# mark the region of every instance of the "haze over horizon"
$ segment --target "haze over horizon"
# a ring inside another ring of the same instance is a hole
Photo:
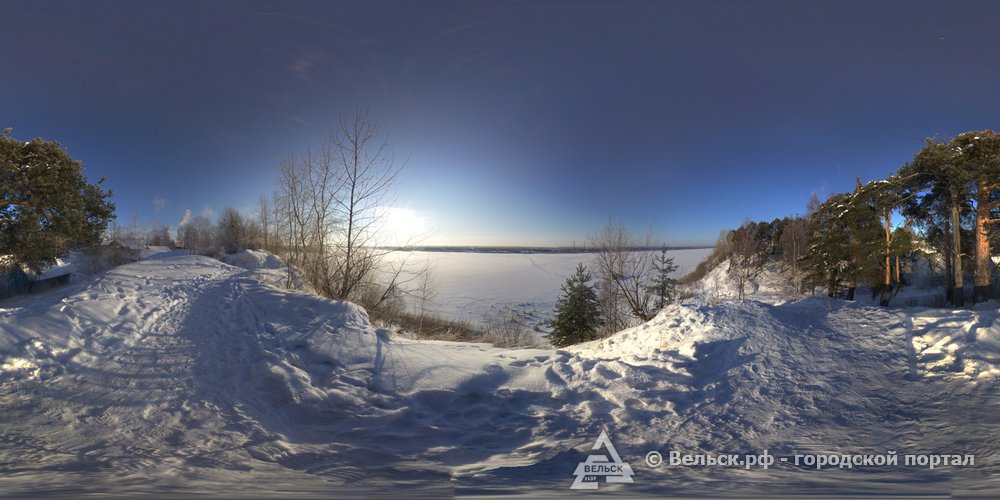
[[[365,109],[381,126],[404,169],[396,188],[394,231],[432,230],[427,245],[579,245],[610,216],[671,245],[711,245],[721,230],[738,226],[745,218],[768,220],[804,212],[809,197],[850,190],[856,181],[883,177],[910,159],[927,137],[995,127],[1000,105],[1000,67],[990,62],[1000,41],[1000,3],[984,1],[840,2],[751,1],[573,2],[377,1],[370,2],[256,1],[87,2],[3,0],[0,21],[0,62],[6,73],[0,81],[0,129],[11,127],[16,138],[43,137],[61,142],[95,180],[103,175],[114,192],[121,224],[136,212],[144,225],[178,223],[187,211],[211,215],[230,205],[250,214],[258,196],[272,192],[276,165],[282,156],[301,153],[333,133],[341,116]]]

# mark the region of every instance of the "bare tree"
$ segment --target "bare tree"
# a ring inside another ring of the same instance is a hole
[[[286,287],[292,287],[292,266],[306,268],[306,258],[309,253],[310,241],[307,205],[310,191],[307,186],[309,182],[308,169],[304,162],[297,161],[292,155],[281,158],[278,167],[277,188],[273,197],[275,204],[275,221],[276,231],[284,243],[285,253],[284,257],[288,266],[288,272]],[[307,278],[312,282],[312,277],[307,274]]]
[[[760,240],[757,236],[756,225],[748,219],[740,228],[732,232],[731,240],[730,272],[736,278],[738,287],[738,299],[744,299],[746,287],[750,282],[761,275],[765,258],[765,253]]]
[[[270,238],[273,230],[273,217],[268,197],[261,195],[258,200],[258,204],[255,211],[261,234],[260,234],[263,250],[272,251]]]
[[[633,317],[626,308],[619,288],[613,281],[603,277],[597,281],[596,285],[601,316],[604,320],[603,324],[599,329],[599,336],[605,337],[627,328],[633,324]]]
[[[279,164],[277,189],[274,196],[275,216],[272,223],[284,244],[287,263],[302,269],[312,285],[320,294],[336,299],[361,301],[366,307],[375,308],[405,295],[402,284],[414,278],[413,274],[401,267],[385,270],[383,258],[390,252],[378,247],[386,207],[391,204],[391,188],[401,168],[395,161],[391,150],[375,124],[366,114],[356,113],[352,117],[342,119],[339,134],[298,158],[286,157]]]
[[[228,253],[234,253],[249,248],[252,244],[253,235],[251,225],[239,211],[232,207],[225,207],[219,216],[217,226],[217,240],[223,252]]]
[[[122,234],[121,229],[116,219],[112,219],[109,223],[107,228],[105,232],[105,238],[111,242],[116,242],[121,243]]]
[[[423,334],[423,324],[427,314],[427,307],[436,298],[436,291],[434,287],[432,272],[433,266],[430,261],[426,261],[416,280],[415,290],[411,293],[415,299],[418,319],[417,334],[419,336]]]
[[[646,242],[638,242],[623,224],[609,220],[599,232],[590,237],[590,243],[597,251],[597,267],[599,278],[612,286],[614,293],[609,290],[605,292],[605,297],[617,297],[617,300],[623,300],[631,314],[642,322],[649,321],[654,315],[652,304],[653,298],[649,284],[650,273],[652,268],[652,252],[648,251],[651,236],[647,235]]]
[[[348,298],[337,294],[339,279],[335,264],[339,258],[335,249],[334,240],[338,238],[340,227],[336,212],[336,203],[342,187],[337,175],[337,169],[332,152],[336,138],[331,138],[320,145],[315,154],[308,150],[302,161],[306,182],[306,217],[310,242],[308,270],[313,279],[314,287],[325,295],[342,299]]]
[[[782,252],[782,258],[789,274],[789,278],[791,282],[796,296],[801,292],[801,279],[799,269],[799,261],[805,252],[806,230],[805,222],[801,217],[797,217],[790,218],[782,233],[779,242]]]
[[[333,296],[345,299],[376,269],[379,255],[376,236],[383,222],[383,214],[378,210],[389,202],[390,190],[402,167],[394,162],[394,156],[385,139],[380,136],[377,126],[367,115],[358,112],[350,119],[342,119],[340,135],[335,142],[332,153],[337,169],[340,192],[335,201],[335,214],[342,224],[335,270],[340,282]]]
[[[144,232],[140,227],[138,217],[138,212],[134,211],[130,215],[126,238],[130,240],[128,246],[136,250],[135,255],[136,262],[141,259],[141,251],[146,245],[146,240]]]
[[[203,216],[196,216],[187,224],[183,228],[183,239],[185,247],[193,254],[208,255],[215,253],[216,248],[215,233],[214,228],[209,219]]]

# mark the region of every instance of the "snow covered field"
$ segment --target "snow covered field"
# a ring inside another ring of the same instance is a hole
[[[487,253],[465,252],[397,252],[391,256],[396,263],[405,258],[407,269],[422,269],[425,263],[431,267],[431,285],[434,295],[427,305],[429,311],[451,319],[481,323],[485,315],[492,311],[505,313],[510,310],[527,328],[547,331],[546,322],[554,317],[553,312],[561,287],[580,261],[594,273],[595,255],[590,253]],[[673,277],[678,278],[688,273],[710,253],[711,249],[668,250],[678,268]]]
[[[815,298],[775,306],[752,301],[670,306],[652,321],[603,340],[563,350],[504,350],[485,345],[405,340],[371,326],[361,308],[263,284],[258,273],[204,257],[162,254],[62,288],[0,301],[0,495],[112,493],[214,494],[220,496],[313,496],[354,498],[361,495],[541,494],[574,496],[573,473],[603,429],[635,472],[633,484],[601,485],[600,493],[672,495],[738,495],[961,494],[1000,495],[1000,313],[995,302],[965,312],[924,308],[880,309]],[[650,466],[643,461],[649,451],[686,453],[857,454],[899,454],[899,466],[816,469],[779,462],[770,468]],[[903,466],[905,454],[975,455],[974,466]],[[498,291],[516,289],[516,282],[496,279]]]

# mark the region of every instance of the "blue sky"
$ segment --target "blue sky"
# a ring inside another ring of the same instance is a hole
[[[154,223],[154,198],[167,201],[159,216],[164,224],[179,222],[185,210],[210,213],[229,205],[249,211],[259,195],[271,193],[278,159],[318,143],[333,132],[341,115],[365,109],[379,122],[404,170],[397,187],[396,205],[414,212],[435,233],[429,244],[579,244],[609,216],[675,245],[712,243],[721,229],[738,226],[745,218],[768,219],[802,212],[812,192],[822,196],[851,189],[855,180],[881,177],[910,159],[925,137],[995,127],[1000,105],[999,29],[1000,3],[967,1],[489,2],[256,2],[116,1],[61,2],[1,0],[0,5],[0,128],[13,127],[16,138],[44,137],[62,142],[93,178],[108,177],[123,222],[135,211],[148,226]]]

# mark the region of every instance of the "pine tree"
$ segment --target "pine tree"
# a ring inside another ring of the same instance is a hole
[[[867,222],[861,226],[871,227],[870,220],[872,212],[879,221],[880,231],[877,259],[871,259],[872,255],[865,255],[870,258],[865,263],[865,276],[874,293],[879,294],[881,307],[887,306],[893,294],[892,281],[892,258],[894,254],[898,257],[902,253],[908,253],[911,245],[904,240],[896,241],[896,233],[892,224],[892,215],[903,206],[905,198],[911,195],[905,191],[905,179],[891,174],[887,179],[872,181],[859,190],[855,195],[858,200],[857,204],[868,210],[863,216]],[[866,236],[869,240],[866,246],[874,239],[870,231]]]
[[[829,296],[835,296],[845,285],[847,289],[847,300],[854,300],[856,290],[861,283],[878,287],[885,270],[882,264],[886,254],[883,222],[884,208],[875,202],[874,187],[864,188],[859,179],[857,188],[853,193],[837,194],[832,196],[810,215],[807,225],[807,250],[802,262],[812,286],[825,285]]]
[[[581,262],[577,267],[574,275],[568,278],[565,284],[561,287],[562,293],[557,302],[555,309],[556,317],[552,324],[552,333],[548,336],[554,346],[561,347],[595,339],[597,330],[603,323],[596,291],[589,283],[592,277]]]
[[[965,160],[954,145],[934,139],[928,139],[923,147],[914,157],[913,161],[902,168],[899,174],[907,179],[906,188],[910,194],[906,211],[908,216],[926,222],[936,219],[940,221],[942,245],[946,259],[948,298],[957,307],[964,306],[963,277],[963,256],[967,247],[962,243],[963,235],[962,213],[972,196],[970,189],[972,182]]]
[[[38,139],[25,142],[17,140],[6,134],[0,135],[0,254],[11,256],[14,263],[27,265],[37,271],[74,247],[96,244],[114,215],[115,205],[108,200],[112,193],[100,187],[103,179],[94,184],[89,183],[83,173],[82,164],[70,157],[66,150],[56,142]]]
[[[814,291],[819,287],[825,287],[830,297],[836,296],[843,286],[845,264],[848,260],[847,252],[848,229],[839,215],[844,211],[846,194],[835,194],[825,202],[812,207],[806,226],[807,239],[806,250],[800,265],[806,271],[806,281]]]
[[[658,311],[675,300],[677,281],[669,276],[678,269],[672,258],[667,258],[666,248],[662,247],[660,252],[655,258],[652,265],[654,273],[649,291],[655,296],[654,304]]]
[[[1000,135],[990,130],[963,133],[955,137],[950,143],[952,149],[959,152],[960,163],[971,180],[972,201],[975,209],[975,217],[974,290],[973,301],[977,303],[989,300],[992,294],[992,269],[990,236],[998,220],[994,211],[1000,210],[1000,201],[996,201],[1000,187]]]

